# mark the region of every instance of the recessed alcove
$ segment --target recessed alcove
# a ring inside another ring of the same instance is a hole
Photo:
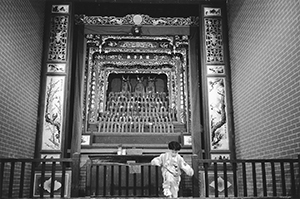
[[[188,132],[188,108],[189,104],[188,91],[188,84],[189,79],[188,74],[187,37],[183,36],[142,36],[102,35],[90,34],[86,36],[87,38],[87,54],[89,58],[86,67],[86,97],[88,104],[86,112],[86,134],[91,135],[91,142],[92,146],[111,147],[115,147],[119,144],[146,148],[161,147],[166,145],[169,140],[176,140],[180,141],[183,134]]]
[[[122,83],[124,79],[129,78],[129,83],[131,87],[131,92],[134,92],[134,88],[135,88],[138,82],[138,78],[139,78],[143,79],[142,83],[145,89],[147,87],[149,82],[149,78],[152,79],[154,78],[154,82],[155,92],[160,93],[166,93],[166,95],[168,95],[168,91],[167,86],[168,83],[166,74],[150,73],[137,73],[133,74],[129,73],[121,73],[115,74],[117,73],[111,73],[108,78],[108,79],[107,97],[110,92],[121,92],[122,90]]]

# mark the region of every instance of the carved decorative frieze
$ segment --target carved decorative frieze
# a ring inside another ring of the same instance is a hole
[[[75,22],[76,24],[97,25],[142,25],[163,26],[197,26],[199,25],[199,21],[198,17],[189,17],[185,18],[181,17],[167,17],[153,18],[147,15],[141,14],[138,15],[134,14],[129,14],[124,17],[106,16],[93,16],[79,15],[75,15]],[[139,18],[138,22],[134,19]]]
[[[209,8],[205,7],[204,10],[204,16],[221,16],[221,8]]]
[[[130,36],[91,35],[87,35],[88,47],[89,45],[87,68],[88,72],[86,76],[88,86],[86,91],[87,101],[87,119],[89,123],[95,123],[100,122],[99,126],[101,132],[108,128],[112,132],[118,132],[114,126],[107,126],[108,124],[120,126],[119,122],[123,123],[130,120],[132,125],[127,124],[123,127],[131,132],[137,131],[134,126],[139,124],[144,126],[143,132],[155,131],[163,133],[173,132],[174,128],[172,122],[177,122],[182,124],[186,123],[188,105],[186,96],[188,96],[186,82],[188,78],[185,74],[187,70],[187,52],[188,40],[187,36],[181,36],[171,37],[167,36],[155,37],[151,37],[147,36],[139,38]],[[154,79],[161,75],[166,75],[165,83],[162,84],[162,78],[154,81],[160,81],[160,86],[165,84],[166,88],[161,90],[154,87],[155,92],[151,94],[146,92],[149,88],[144,87],[142,96],[135,89],[138,85],[137,83],[141,76],[144,78],[143,82],[144,86],[149,86]],[[111,75],[119,77],[114,81],[120,81],[128,78],[131,89],[122,94],[121,90],[112,92],[109,90],[112,86],[110,80]],[[138,106],[139,102],[133,103],[139,95],[142,101],[143,106]],[[163,98],[153,96],[165,96],[167,102],[156,101]],[[149,105],[152,103],[162,103],[165,105]],[[117,100],[107,96],[119,96]],[[139,119],[134,119],[138,112],[140,115]],[[124,98],[126,101],[119,101],[119,97]],[[154,126],[148,125],[153,122]],[[108,115],[113,118],[108,119]],[[100,123],[105,120],[105,124]],[[139,112],[135,111],[141,108]],[[144,118],[142,122],[140,118]]]
[[[65,14],[69,13],[69,5],[52,5],[51,13],[52,11],[52,13],[61,14]]]
[[[66,72],[66,64],[64,63],[48,63],[47,66],[47,72],[52,73],[62,73]]]
[[[52,16],[51,21],[50,33],[49,48],[48,57],[48,61],[66,61],[67,51],[67,43],[68,29],[68,25],[69,17],[67,16]]]
[[[208,64],[219,63],[223,63],[224,61],[223,43],[222,34],[222,23],[221,19],[217,18],[206,18],[204,19],[205,31],[205,35],[206,55],[206,61]]]
[[[214,75],[224,75],[225,73],[225,69],[224,65],[207,65],[207,74]]]

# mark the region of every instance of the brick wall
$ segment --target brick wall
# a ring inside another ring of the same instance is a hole
[[[237,154],[237,158],[267,158],[296,157],[300,152],[300,58],[300,1],[294,0],[285,1],[281,0],[228,0],[230,56],[232,79],[233,100],[236,150]]]
[[[0,157],[33,157],[34,153],[35,145],[38,105],[40,82],[41,67],[43,43],[43,36],[45,0],[0,0],[0,19],[1,23],[0,30],[0,42],[1,46],[0,51],[0,92],[1,90],[0,99]]]

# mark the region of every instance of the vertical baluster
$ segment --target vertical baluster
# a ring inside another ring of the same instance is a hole
[[[217,162],[212,163],[214,164],[214,184],[215,188],[214,186],[215,192],[215,197],[218,197],[218,170],[217,166],[218,168]]]
[[[290,162],[290,170],[291,184],[291,192],[292,196],[294,196],[296,192],[295,183],[295,175],[294,171],[295,173],[294,168],[294,164],[291,160]]]
[[[141,129],[142,134],[143,133],[145,128],[146,118],[144,115],[142,118]]]
[[[154,118],[153,125],[153,132],[156,133],[157,133],[157,118]]]
[[[30,183],[29,181],[30,185],[29,194],[29,198],[33,198],[33,192],[34,184],[35,168],[35,162],[31,162],[31,166],[30,177]],[[0,193],[1,193],[1,186],[0,188]],[[1,194],[0,194],[0,198],[1,198]],[[0,178],[1,180],[1,175]]]
[[[93,184],[95,181],[95,174],[93,172],[93,161],[90,159],[88,159],[86,163],[87,168],[86,169],[87,179],[85,180],[87,180],[86,184],[87,192],[86,194],[90,196],[94,195],[93,188],[92,189],[93,185]]]
[[[149,132],[152,133],[153,133],[153,123],[152,119],[153,121],[153,117],[152,115],[149,119]]]
[[[99,165],[96,165],[95,167],[96,173],[95,178],[96,176],[95,187],[95,196],[98,196],[99,195],[98,191],[99,187]],[[90,178],[93,179],[93,178],[94,177]],[[104,176],[103,178],[105,178]]]
[[[112,118],[108,118],[113,116],[109,116],[107,119],[107,122],[106,122],[104,127],[103,130],[104,133],[108,132],[112,132],[112,128],[111,127],[112,123],[111,122]]]
[[[300,155],[298,155],[298,166],[297,164],[298,168],[298,173],[300,176]],[[300,193],[299,189],[300,191],[300,186],[298,184],[298,194],[300,194],[299,191]]]
[[[39,191],[40,189],[40,198],[43,198],[44,196],[44,189],[45,175],[45,167],[46,163],[44,160],[42,163],[41,174],[40,187]]]
[[[256,167],[255,162],[250,163],[252,164],[252,171],[253,185],[253,195],[256,196],[257,196],[257,187],[256,172]]]
[[[110,195],[113,196],[114,194],[114,186],[115,188],[114,181],[114,165],[111,165],[111,191]]]
[[[209,181],[208,176],[208,163],[204,163],[204,174],[205,178],[204,176],[205,180],[204,178],[205,184],[205,197],[209,197],[209,184],[208,179]]]
[[[102,132],[100,131],[104,128],[102,126],[104,125],[103,120],[103,119],[101,116],[99,119],[98,128],[98,132]]]
[[[161,117],[159,120],[159,125],[160,133],[163,133],[163,127],[162,124],[163,126],[163,121]]]
[[[227,163],[225,162],[223,162],[223,168],[224,182],[224,189],[225,187],[224,192],[225,197],[228,197],[228,184],[227,179],[228,181],[227,174]]]
[[[171,132],[174,133],[174,126],[172,122],[171,125]]]
[[[62,183],[60,196],[61,198],[65,197],[65,182],[66,168],[66,162],[61,161],[63,162],[61,162],[62,172],[62,177],[61,181]]]
[[[0,198],[2,198],[3,188],[3,183],[4,177],[3,179],[4,173],[5,162],[1,162],[0,177]]]
[[[105,164],[103,167],[103,195],[105,198],[106,194],[106,186],[107,178],[106,180],[107,174],[107,167]]]
[[[126,166],[126,196],[129,196],[129,168],[130,167]]]
[[[122,192],[122,186],[121,188],[122,184],[121,186],[122,182],[121,184],[122,180],[122,169],[121,165],[118,166],[119,170],[118,175],[119,179],[118,177],[119,185],[119,196],[121,196]]]
[[[136,196],[136,192],[137,186],[136,185],[137,181],[136,177],[136,173],[134,173],[133,176],[133,195]]]
[[[23,197],[23,193],[24,179],[25,167],[25,163],[27,162],[21,162],[21,172],[20,176],[19,191],[19,198],[22,198]]]
[[[119,132],[121,133],[126,132],[127,128],[125,115],[124,114],[121,118],[121,126],[119,128]]]
[[[141,133],[141,122],[142,118],[141,116],[138,120],[138,133]]]
[[[102,131],[104,134],[107,130],[107,126],[109,125],[109,116],[106,116],[103,120],[103,124]]]
[[[148,166],[148,184],[149,196],[151,196],[151,166]]]
[[[169,121],[167,121],[166,124],[166,130],[167,132],[165,133],[170,133],[171,130]]]
[[[244,195],[245,196],[247,196],[247,187],[246,172],[246,163],[244,162],[242,162],[242,167],[243,181]]]
[[[113,122],[113,125],[114,127],[112,132],[117,133],[118,131],[119,123],[118,123],[116,118]]]
[[[132,118],[130,115],[128,122],[129,121],[128,123],[129,127],[129,133],[132,133],[132,127],[133,123]]]
[[[158,190],[159,192],[159,185],[160,187],[159,182],[159,174],[158,176],[159,171],[159,167],[155,166],[155,181],[156,195],[157,197],[159,194]]]
[[[233,171],[233,179],[234,193],[234,197],[238,197],[238,193],[237,182],[237,163],[235,162],[232,163]]]
[[[275,168],[274,161],[271,161],[271,168],[272,180],[273,192],[273,196],[277,196],[276,179],[275,170]]]
[[[169,123],[168,114],[166,113],[163,117],[164,125],[164,129],[165,127],[164,133],[169,133],[170,131]]]
[[[282,191],[282,195],[285,196],[286,196],[286,190],[285,175],[284,166],[284,162],[280,162],[281,176]]]
[[[54,189],[55,175],[55,168],[56,162],[54,161],[52,162],[51,177],[51,184],[50,193],[50,197],[53,198],[54,196]]]
[[[10,198],[12,197],[13,187],[14,174],[15,166],[15,162],[11,162],[10,177],[9,186],[8,197]]]
[[[264,196],[267,196],[267,190],[266,175],[265,162],[261,162],[262,175],[263,187],[263,192]]]
[[[141,196],[144,196],[144,165],[141,165]]]

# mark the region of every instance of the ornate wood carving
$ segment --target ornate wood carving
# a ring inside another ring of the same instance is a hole
[[[125,133],[142,133],[140,132],[170,133],[174,132],[174,122],[185,126],[187,123],[188,104],[186,83],[187,79],[187,36],[174,36],[153,37],[147,36],[143,37],[100,35],[87,35],[89,49],[88,56],[86,79],[87,88],[86,92],[87,108],[85,113],[87,125],[98,124],[98,132]],[[112,89],[111,76],[117,77],[114,81],[119,81],[120,86],[120,90]],[[155,87],[160,83],[158,81],[164,82],[165,88],[163,89]]]

